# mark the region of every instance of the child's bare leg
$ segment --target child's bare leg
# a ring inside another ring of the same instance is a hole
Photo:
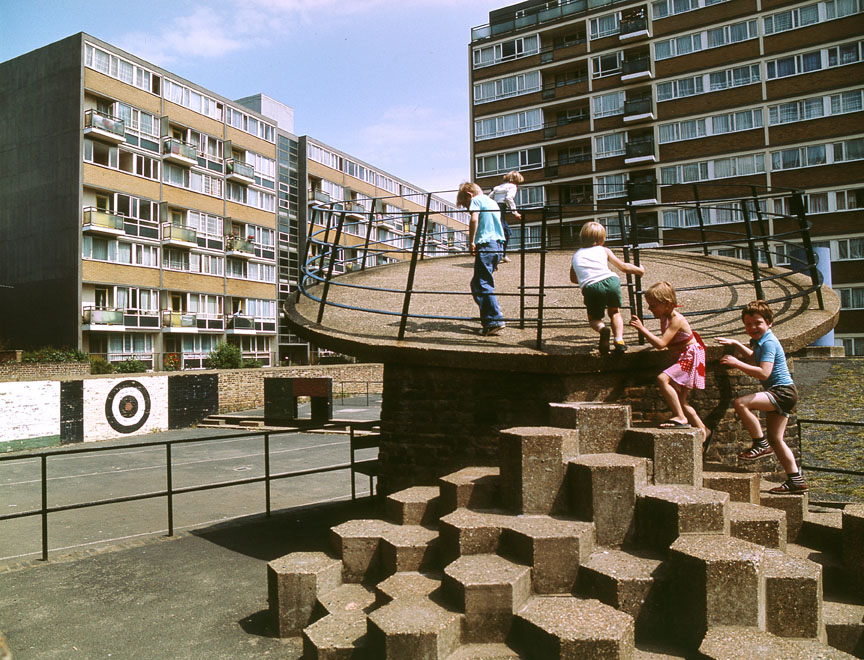
[[[766,416],[767,418],[768,442],[774,450],[775,455],[786,473],[793,474],[798,472],[798,468],[793,454],[791,450],[785,442],[784,437],[785,429],[788,421],[786,417],[774,411],[769,411]]]
[[[758,439],[763,437],[762,427],[759,418],[753,411],[758,410],[769,411],[774,410],[773,404],[765,393],[759,392],[739,397],[735,400],[733,405],[737,415],[742,422],[745,428],[752,439]]]
[[[700,429],[703,433],[703,441],[708,438],[709,432],[707,428],[692,405],[688,401],[690,390],[682,387],[677,388],[681,405],[684,415],[693,427]]]
[[[622,316],[619,308],[615,308],[609,307],[608,312],[610,318],[612,329],[614,339],[618,341],[623,340],[623,333],[624,325]]]
[[[670,409],[672,413],[672,420],[685,423],[687,419],[682,408],[677,389],[673,385],[668,375],[664,373],[660,373],[657,378],[658,387],[667,405]]]
[[[595,331],[599,333],[606,326],[602,318],[597,319],[589,316],[588,318],[589,324]]]

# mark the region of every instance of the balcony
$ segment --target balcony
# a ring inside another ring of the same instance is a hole
[[[636,38],[644,36],[649,36],[648,22],[646,17],[642,16],[640,17],[621,17],[620,26],[619,41]]]
[[[630,204],[634,205],[646,205],[657,204],[656,180],[651,180],[632,182],[628,182],[627,187],[627,194]]]
[[[166,246],[172,246],[189,248],[198,247],[197,238],[197,232],[193,229],[184,226],[176,225],[169,223],[163,223],[162,228],[162,244]]]
[[[162,145],[162,152],[163,160],[177,164],[190,166],[198,164],[196,148],[192,145],[187,144],[176,138],[164,137]]]
[[[589,8],[586,0],[561,0],[557,6],[541,10],[534,13],[522,15],[511,19],[472,28],[472,43],[478,41],[494,38],[529,27],[584,12]]]
[[[648,96],[635,99],[629,99],[625,101],[623,121],[626,123],[644,120],[655,120],[652,97]]]
[[[632,164],[648,162],[656,162],[655,147],[653,137],[645,138],[628,141],[625,146],[625,164]]]
[[[363,220],[368,214],[367,210],[361,203],[350,201],[349,202],[345,202],[341,205],[344,210],[347,211],[347,215],[356,217]]]
[[[238,314],[233,314],[227,317],[226,330],[227,334],[255,334],[256,330],[254,317],[245,316]]]
[[[99,329],[100,330],[112,329],[121,331],[125,328],[123,311],[119,309],[99,307],[89,307],[83,309],[83,330]],[[112,328],[104,326],[114,326]]]
[[[236,236],[226,236],[226,255],[229,256],[247,259],[251,258],[255,256],[255,250],[254,243],[251,241],[242,239]]]
[[[649,79],[653,77],[650,67],[650,57],[644,56],[626,60],[622,64],[621,81],[629,81],[643,79]]]
[[[233,158],[225,161],[226,169],[226,179],[234,182],[250,184],[254,183],[254,178],[255,172],[254,167]]]
[[[180,311],[162,310],[162,325],[165,330],[169,332],[180,333],[197,333],[198,330],[197,317],[196,313],[189,313]]]
[[[87,207],[83,209],[82,230],[84,233],[101,235],[116,236],[125,235],[124,217],[109,212],[91,207]]]
[[[88,137],[113,144],[119,144],[125,142],[125,124],[122,119],[90,109],[85,112],[84,133],[85,137]]]
[[[310,203],[316,203],[329,204],[331,201],[329,194],[319,189],[312,189],[310,192]]]

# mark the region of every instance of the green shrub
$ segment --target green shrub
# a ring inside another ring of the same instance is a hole
[[[261,368],[262,364],[260,360],[252,358],[248,359],[244,359],[242,363],[242,368]]]
[[[163,360],[163,366],[164,370],[169,371],[179,371],[182,367],[180,355],[177,353],[166,353]]]
[[[61,362],[65,363],[78,362],[88,362],[90,355],[76,349],[66,348],[56,348],[48,346],[31,351],[24,352],[22,356],[22,362],[29,363],[52,363]]]
[[[91,356],[90,361],[90,370],[91,374],[108,374],[114,372],[114,367],[109,361],[104,358],[96,356]]]
[[[118,373],[141,373],[146,372],[148,368],[147,364],[142,361],[135,359],[128,359],[114,364],[114,370]]]
[[[204,361],[204,366],[209,369],[237,369],[243,367],[243,361],[241,349],[237,346],[225,343],[219,343]]]

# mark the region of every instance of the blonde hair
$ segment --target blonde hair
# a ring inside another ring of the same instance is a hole
[[[645,290],[644,294],[645,298],[653,302],[670,304],[677,307],[677,296],[674,287],[669,283],[665,281],[661,281],[651,285]]]
[[[605,242],[606,236],[606,229],[599,222],[591,221],[584,224],[580,232],[580,242],[582,247],[591,247],[597,245],[601,245]]]
[[[477,195],[482,194],[482,190],[476,183],[470,182],[464,182],[459,187],[456,200],[457,200],[457,205],[468,209],[472,198]]]
[[[503,180],[506,182],[518,185],[524,181],[524,178],[519,171],[510,171],[503,176]]]
[[[752,315],[759,315],[763,317],[767,325],[772,325],[774,316],[773,312],[766,302],[766,301],[760,299],[749,303],[742,309],[742,322],[745,316]]]

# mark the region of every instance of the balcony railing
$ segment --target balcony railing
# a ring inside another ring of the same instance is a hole
[[[162,230],[162,241],[168,243],[192,244],[197,246],[197,234],[196,230],[186,227],[169,223],[163,223]]]
[[[654,141],[652,137],[648,139],[644,139],[628,141],[625,146],[625,158],[639,158],[651,156],[654,156]]]
[[[83,323],[86,325],[113,325],[124,326],[124,317],[123,310],[119,309],[100,307],[89,307],[83,309]]]
[[[250,330],[254,331],[255,327],[255,321],[254,317],[245,316],[237,314],[228,316],[227,321],[227,329],[232,330]]]
[[[114,235],[121,235],[125,233],[124,226],[124,217],[92,207],[83,208],[82,227],[84,231]]]
[[[197,151],[194,146],[183,142],[175,138],[168,137],[163,138],[162,149],[163,158],[167,160],[184,164],[197,164]]]
[[[125,141],[125,122],[121,119],[92,109],[86,111],[84,120],[85,134],[92,137],[103,138],[113,143],[120,143]]]
[[[255,253],[255,247],[253,241],[245,240],[235,236],[226,236],[226,251],[230,253],[235,253],[235,256],[253,256]]]
[[[254,167],[236,159],[232,158],[225,161],[226,169],[226,177],[231,180],[253,183],[255,174]]]
[[[168,310],[162,310],[162,326],[168,328],[182,328],[197,329],[197,315],[194,313],[180,312]]]
[[[650,114],[653,110],[652,98],[650,97],[637,98],[639,99],[626,100],[624,106],[624,117],[630,116]]]
[[[622,76],[634,76],[640,74],[646,74],[650,75],[650,57],[644,56],[633,59],[624,60],[622,64]]]
[[[310,195],[310,200],[316,202],[320,202],[328,205],[331,201],[330,195],[327,193],[319,189],[312,189]]]
[[[630,18],[622,18],[620,25],[620,35],[625,36],[630,34],[647,32],[648,28],[648,22],[646,17],[634,17]]]
[[[628,192],[628,197],[631,202],[637,202],[647,200],[656,200],[656,191],[657,183],[653,180],[640,182],[628,182],[627,188]]]
[[[516,17],[508,21],[503,21],[488,25],[479,26],[472,29],[472,42],[499,36],[511,32],[586,11],[588,7],[587,0],[561,0],[558,6],[527,15]],[[592,3],[592,7],[613,4],[610,0],[609,2]]]

